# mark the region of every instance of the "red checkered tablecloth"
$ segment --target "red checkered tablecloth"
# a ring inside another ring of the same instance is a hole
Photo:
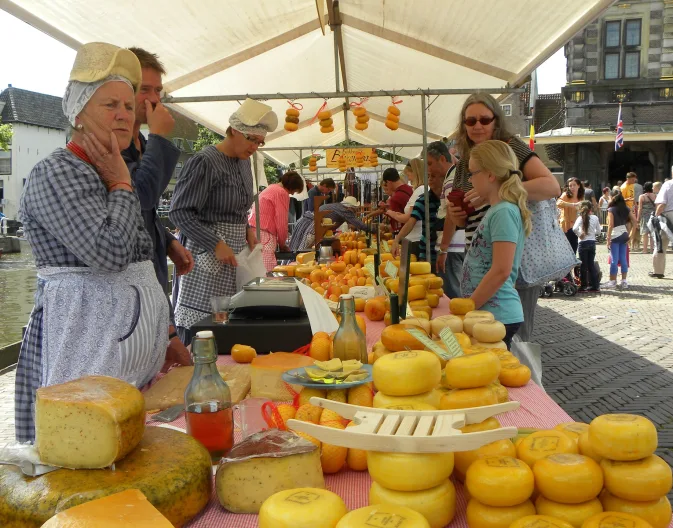
[[[510,399],[521,402],[521,407],[516,411],[496,416],[503,426],[551,428],[560,423],[573,420],[540,388],[532,382],[523,388],[509,389]],[[371,482],[368,472],[359,472],[343,470],[336,474],[325,476],[327,488],[340,496],[351,510],[368,505],[368,495]],[[186,526],[190,528],[257,528],[257,515],[247,514],[233,514],[221,507],[214,491],[211,499],[206,508]],[[452,528],[467,528],[465,513],[467,502],[466,495],[461,484],[455,480],[457,494],[457,504],[456,517],[451,524]],[[367,339],[368,349],[379,338],[384,326],[383,322],[375,322],[367,321]],[[434,311],[434,316],[448,314],[448,299],[444,296]],[[184,415],[169,424],[184,430],[186,426]],[[217,364],[227,364],[232,362],[230,356],[220,356]],[[241,441],[241,433],[235,430],[235,442]],[[148,425],[160,425],[148,417]]]

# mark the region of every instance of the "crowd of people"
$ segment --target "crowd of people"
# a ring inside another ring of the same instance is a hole
[[[279,123],[270,106],[248,98],[230,117],[225,139],[196,153],[181,170],[170,205],[169,218],[178,229],[177,239],[157,218],[162,197],[178,161],[179,151],[168,138],[175,122],[160,100],[164,68],[157,56],[139,48],[124,49],[105,43],[90,43],[79,48],[63,101],[63,110],[72,126],[71,141],[35,165],[22,193],[19,215],[38,267],[38,286],[16,373],[16,435],[19,442],[33,441],[35,392],[40,387],[95,374],[114,376],[141,387],[172,365],[192,363],[188,349],[192,325],[211,314],[211,297],[235,295],[237,257],[246,247],[252,250],[261,243],[265,268],[270,272],[276,265],[276,251],[308,250],[315,244],[314,197],[332,194],[338,185],[328,177],[310,188],[302,213],[288,242],[289,197],[305,191],[306,181],[293,170],[259,193],[258,211],[253,207],[254,189],[250,158]],[[557,199],[561,226],[571,246],[582,258],[583,287],[599,290],[593,259],[601,223],[595,213],[605,212],[612,263],[608,287],[616,285],[617,267],[621,265],[622,287],[626,287],[629,242],[639,231],[644,251],[653,247],[653,277],[663,277],[668,243],[673,240],[673,183],[669,180],[659,189],[647,182],[639,191],[633,172],[619,190],[604,189],[598,202],[589,187],[573,177],[563,189],[535,153],[511,132],[499,103],[487,93],[469,95],[462,107],[454,134],[455,150],[440,140],[428,145],[426,159],[412,158],[400,175],[394,167],[384,170],[382,187],[389,200],[379,203],[374,215],[391,219],[393,253],[406,238],[415,254],[444,279],[444,291],[448,297],[471,297],[477,309],[489,310],[506,325],[508,346],[516,333],[522,341],[530,341],[540,287],[516,284],[526,240],[533,226],[529,202]],[[346,195],[319,207],[332,224],[370,232],[375,229],[358,215],[358,198]],[[168,295],[168,257],[174,262],[172,302]],[[423,182],[425,169],[428,173],[427,204]],[[144,123],[149,129],[147,140],[139,130]]]

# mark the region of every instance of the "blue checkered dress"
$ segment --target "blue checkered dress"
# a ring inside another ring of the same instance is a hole
[[[54,267],[89,267],[96,271],[117,272],[124,270],[130,263],[151,260],[153,251],[152,242],[144,226],[138,199],[135,193],[119,190],[108,193],[93,167],[80,159],[68,150],[60,148],[37,164],[31,172],[21,197],[19,216],[24,225],[25,235],[31,245],[37,268]],[[16,374],[15,395],[15,417],[17,442],[33,441],[34,429],[32,408],[35,398],[35,390],[41,386],[42,368],[42,328],[43,318],[42,301],[45,282],[39,279],[33,309],[22,345]]]

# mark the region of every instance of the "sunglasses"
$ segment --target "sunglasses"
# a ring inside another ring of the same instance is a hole
[[[489,117],[483,117],[483,116],[479,118],[473,117],[464,118],[463,123],[471,127],[475,126],[478,121],[482,126],[486,126],[493,122],[496,118],[495,116]]]
[[[263,140],[259,140],[250,135],[246,134],[242,134],[245,138],[245,139],[254,144],[258,147],[264,147],[265,143],[265,141]]]

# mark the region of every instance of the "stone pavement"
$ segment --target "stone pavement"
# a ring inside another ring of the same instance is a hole
[[[669,279],[651,279],[646,274],[651,268],[651,255],[632,254],[628,291],[607,290],[600,294],[579,294],[573,298],[556,294],[548,299],[541,299],[536,314],[534,341],[543,345],[543,385],[548,394],[575,420],[588,422],[599,414],[619,412],[637,413],[646,416],[655,423],[659,431],[659,454],[673,466],[673,255],[669,251],[667,272]],[[13,400],[14,370],[0,375],[0,444],[13,440]],[[608,276],[606,247],[601,244],[596,252],[606,281]]]

